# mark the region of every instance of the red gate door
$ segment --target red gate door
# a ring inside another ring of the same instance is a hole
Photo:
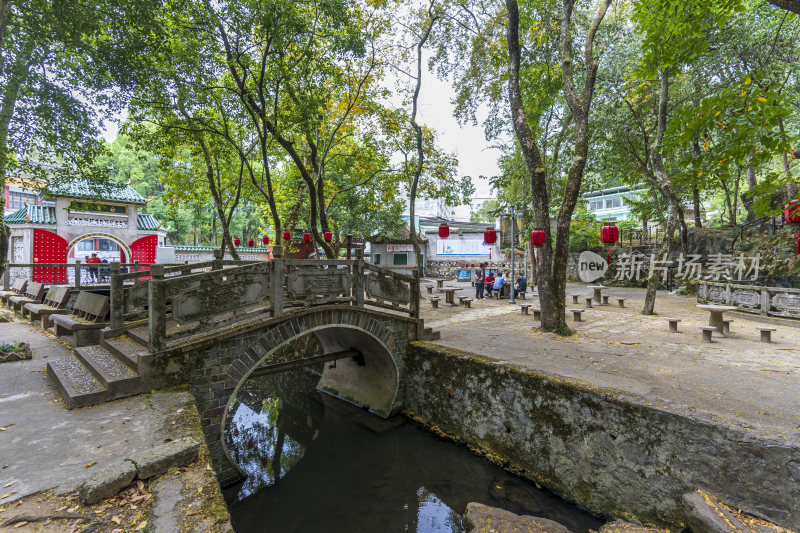
[[[151,264],[156,262],[156,252],[158,244],[158,235],[150,235],[136,240],[131,245],[131,262],[138,261],[141,263]],[[139,270],[149,270],[149,266],[140,266]],[[145,280],[150,278],[141,278]]]
[[[67,241],[55,233],[50,231],[39,229],[33,229],[33,262],[41,264],[67,263]],[[67,276],[66,267],[33,267],[32,281],[49,284],[67,284]]]

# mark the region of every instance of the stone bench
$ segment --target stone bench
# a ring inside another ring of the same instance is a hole
[[[602,295],[602,305],[609,305],[609,296],[607,295]]]
[[[15,281],[12,285],[9,290],[0,291],[0,297],[4,304],[8,305],[8,299],[11,297],[20,295],[25,293],[25,291],[27,288],[28,281],[24,278],[20,278]]]
[[[573,314],[573,320],[576,322],[581,322],[582,316],[581,316],[584,311],[584,309],[572,309],[570,310]]]
[[[698,326],[698,329],[700,329],[702,334],[702,341],[708,343],[712,342],[712,335],[714,331],[717,331],[717,328],[714,326]]]
[[[586,308],[592,308],[593,306],[593,298],[591,297],[586,297],[585,300],[586,303],[585,304]]]
[[[618,306],[621,308],[624,308],[625,306],[625,298],[616,298],[618,302]]]
[[[106,326],[105,319],[109,309],[109,298],[102,295],[81,291],[78,296],[73,307],[72,314],[54,315],[51,319],[57,336],[69,336],[67,340],[76,347],[99,344],[102,329]]]
[[[580,294],[572,294],[572,303],[574,304],[578,304],[579,302]]]
[[[760,338],[761,342],[767,343],[771,343],[771,336],[772,332],[776,331],[776,328],[766,327],[756,327],[757,330],[760,331]]]
[[[17,312],[22,313],[23,308],[26,303],[40,303],[44,297],[45,289],[44,283],[32,282],[28,284],[24,294],[9,297],[8,302],[9,307]]]
[[[531,306],[531,304],[522,304],[524,305],[520,305],[521,314],[524,315],[528,315],[529,310]]]
[[[66,314],[66,309],[70,294],[70,289],[66,286],[53,286],[48,291],[44,298],[43,304],[31,303],[24,304],[23,315],[28,315],[32,323],[39,319],[42,329],[50,328],[52,324],[50,319],[51,315]]]
[[[442,279],[438,279],[437,281],[436,279],[437,288],[443,288],[444,284],[444,280]]]
[[[432,308],[438,308],[439,300],[440,302],[440,297],[433,297],[429,299],[432,305]]]
[[[517,293],[517,297],[522,299],[525,300],[526,300],[526,291],[522,291]]]
[[[533,315],[535,320],[541,321],[541,310],[538,308],[533,308],[532,311],[533,311]]]
[[[471,308],[471,304],[473,300],[473,298],[467,297],[460,297],[460,303],[464,305],[465,308]]]
[[[668,321],[668,327],[670,332],[678,332],[678,324],[682,320],[678,318],[666,318],[664,319]]]
[[[729,318],[723,318],[723,329],[722,331],[724,335],[729,335],[730,333],[730,325],[733,321],[733,319]]]
[[[426,287],[427,293],[429,294],[433,294],[433,286],[429,286],[431,285],[427,286]]]

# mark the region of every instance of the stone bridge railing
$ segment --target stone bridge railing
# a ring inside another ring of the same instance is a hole
[[[77,261],[73,263],[9,263],[3,274],[3,287],[6,291],[16,280],[21,278],[50,285],[68,285],[76,288],[87,287],[108,286],[110,279],[112,263],[88,264]],[[149,264],[136,261],[132,263],[118,263],[120,268],[133,273],[149,268]]]
[[[198,333],[269,313],[271,317],[281,316],[287,309],[336,304],[342,304],[391,310],[419,320],[419,281],[417,276],[408,276],[365,263],[360,250],[354,260],[281,259],[281,247],[276,246],[272,253],[277,258],[267,262],[215,261],[173,266],[153,265],[145,278],[139,273],[111,273],[111,329],[122,328],[126,320],[148,318],[149,347],[150,352],[164,351],[169,339]]]
[[[746,285],[742,285],[714,282],[703,282],[698,291],[697,302],[704,303],[722,304],[736,307],[739,311],[767,316],[800,319],[800,289]]]

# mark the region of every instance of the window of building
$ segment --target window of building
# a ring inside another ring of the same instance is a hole
[[[94,240],[90,239],[86,239],[81,241],[77,245],[77,250],[82,252],[93,251],[95,250],[94,245]]]
[[[393,258],[393,265],[399,266],[403,266],[408,264],[408,254],[404,253],[394,253]]]
[[[613,203],[612,199],[606,199],[605,202],[605,207],[606,209],[610,209],[613,207]]]
[[[18,210],[24,207],[26,202],[30,205],[36,205],[37,198],[36,194],[22,192],[16,191],[10,191],[10,208]]]
[[[615,197],[617,198],[613,198],[612,202],[612,206],[615,208],[619,208],[621,206],[621,202],[619,197]]]
[[[118,245],[116,242],[106,239],[99,239],[99,251],[118,251]]]
[[[380,265],[381,263],[381,255],[380,253],[377,253],[373,254],[373,263],[376,265]]]

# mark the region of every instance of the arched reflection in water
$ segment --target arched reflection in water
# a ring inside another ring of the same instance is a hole
[[[521,513],[545,517],[560,522],[576,533],[600,528],[600,520],[514,476],[459,446],[439,439],[400,419],[385,421],[314,391],[317,378],[303,371],[254,379],[243,385],[231,409],[226,432],[229,449],[249,477],[244,483],[225,490],[236,532],[418,532],[447,533],[463,531],[462,516],[468,502],[475,501]]]

